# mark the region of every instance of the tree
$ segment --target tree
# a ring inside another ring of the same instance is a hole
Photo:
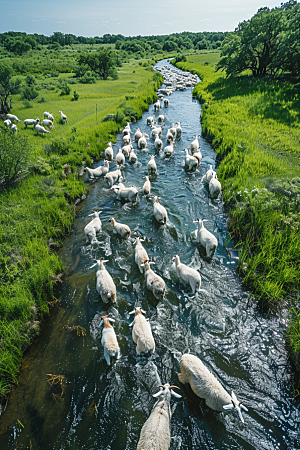
[[[254,76],[259,76],[269,74],[273,75],[279,70],[278,66],[274,64],[279,47],[281,34],[283,29],[284,18],[282,9],[278,8],[271,10],[266,7],[260,9],[252,18],[239,24],[234,33],[229,34],[225,39],[221,49],[221,58],[217,66],[217,70],[225,70],[227,75],[236,75],[248,69],[251,70]]]
[[[17,92],[20,86],[21,82],[20,80],[12,81],[12,68],[4,63],[0,63],[0,99],[1,103],[0,108],[0,115],[7,114],[12,107],[11,102],[11,98],[9,102],[9,96]]]
[[[81,53],[77,58],[78,64],[81,66],[88,66],[90,70],[91,70],[97,74],[103,79],[107,79],[108,76],[112,75],[117,76],[115,75],[116,69],[116,55],[114,51],[109,48],[101,47],[97,52],[87,53]]]
[[[18,136],[14,134],[9,130],[3,130],[0,134],[0,187],[6,186],[10,184],[15,181],[20,174],[27,166],[30,153],[31,150],[26,137]]]

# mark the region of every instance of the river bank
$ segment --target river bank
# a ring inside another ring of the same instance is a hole
[[[203,135],[209,140],[217,153],[219,162],[218,177],[222,184],[226,207],[230,214],[229,230],[235,238],[236,244],[239,248],[239,261],[238,270],[243,279],[244,286],[252,292],[264,310],[275,311],[282,308],[290,308],[290,325],[285,335],[296,370],[300,374],[300,317],[299,313],[300,227],[299,210],[300,188],[300,145],[299,104],[297,87],[286,80],[256,79],[247,75],[236,78],[225,78],[224,74],[215,71],[214,66],[218,59],[217,55],[207,55],[189,56],[186,62],[180,62],[176,64],[178,68],[196,72],[202,81],[195,88],[193,93],[203,105],[203,110],[201,122]]]

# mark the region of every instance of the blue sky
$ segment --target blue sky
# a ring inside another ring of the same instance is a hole
[[[0,0],[0,33],[7,31],[21,31],[50,35],[55,31],[90,37],[101,36],[106,33],[113,34],[121,34],[126,36],[147,35],[159,35],[185,31],[197,32],[202,31],[233,31],[239,22],[246,20],[253,16],[260,7],[268,6],[269,7],[280,6],[280,1],[264,0],[180,0],[80,0],[25,0]]]

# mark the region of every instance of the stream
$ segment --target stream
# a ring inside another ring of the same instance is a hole
[[[138,128],[150,135],[151,129],[146,123],[147,116],[167,113],[162,138],[165,147],[167,130],[175,122],[180,122],[183,131],[181,140],[176,141],[174,155],[169,158],[156,154],[157,176],[152,183],[152,192],[162,197],[160,201],[167,209],[169,219],[166,225],[160,226],[153,217],[153,201],[140,195],[137,204],[120,203],[102,179],[88,183],[90,187],[88,198],[79,209],[70,234],[66,239],[60,254],[68,273],[62,281],[60,302],[54,306],[43,325],[42,333],[25,353],[17,387],[11,394],[5,411],[0,418],[0,449],[61,450],[132,450],[136,448],[142,426],[148,417],[156,401],[152,396],[157,390],[157,385],[168,383],[181,387],[182,398],[172,400],[171,406],[174,410],[171,422],[171,449],[194,449],[295,450],[300,448],[300,424],[299,401],[293,397],[293,374],[288,359],[283,336],[287,326],[286,314],[272,318],[259,314],[245,292],[236,273],[237,253],[229,249],[233,246],[227,231],[227,218],[221,197],[212,201],[202,178],[211,163],[216,168],[216,153],[203,138],[198,139],[204,157],[198,169],[190,173],[183,169],[184,148],[188,148],[196,135],[201,135],[201,105],[192,96],[192,88],[182,91],[176,91],[169,97],[170,105],[155,113],[152,104],[139,122],[131,124],[131,137]],[[226,415],[213,411],[186,386],[179,385],[178,375],[181,355],[188,352],[197,355],[218,378],[228,392],[233,391],[249,410],[243,413],[245,424],[241,422],[236,412]],[[144,246],[155,265],[152,269],[166,281],[167,290],[165,298],[158,302],[146,288],[144,278],[134,261],[134,235],[145,236]],[[137,357],[129,325],[132,321],[130,313],[136,304],[142,306],[151,325],[156,347],[154,355],[150,358]],[[104,358],[99,328],[100,316],[108,313],[112,315],[121,353],[121,358],[109,367]],[[147,150],[135,150],[139,161],[132,166],[127,163],[122,171],[125,185],[142,188],[150,154],[154,154],[154,141],[150,137]],[[113,306],[104,304],[97,293],[95,260],[103,257],[108,261],[105,265],[117,287],[117,303]],[[193,221],[199,218],[206,218],[205,226],[218,238],[218,248],[213,260],[204,259],[189,235],[198,227]],[[202,280],[201,291],[193,295],[190,289],[179,283],[171,258],[180,252],[182,262],[199,270]],[[87,216],[94,210],[101,210],[102,231],[98,236],[98,243],[86,243],[84,227],[92,219]],[[132,231],[131,238],[124,240],[112,232],[110,217],[128,225]],[[122,147],[122,135],[117,136],[117,146]],[[164,60],[158,63],[158,67],[169,63]],[[116,168],[115,162],[110,164],[110,171]]]

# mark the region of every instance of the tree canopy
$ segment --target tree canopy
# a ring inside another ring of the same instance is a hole
[[[86,66],[92,71],[99,75],[102,79],[107,79],[108,76],[112,76],[115,78],[116,59],[116,55],[114,51],[110,48],[106,48],[102,47],[98,51],[91,53],[80,53],[78,57],[78,64],[81,66]]]
[[[9,96],[17,92],[21,84],[20,80],[12,81],[12,68],[4,63],[0,63],[0,103],[1,101],[0,110],[0,114],[7,114],[12,107],[11,100],[9,104]]]

